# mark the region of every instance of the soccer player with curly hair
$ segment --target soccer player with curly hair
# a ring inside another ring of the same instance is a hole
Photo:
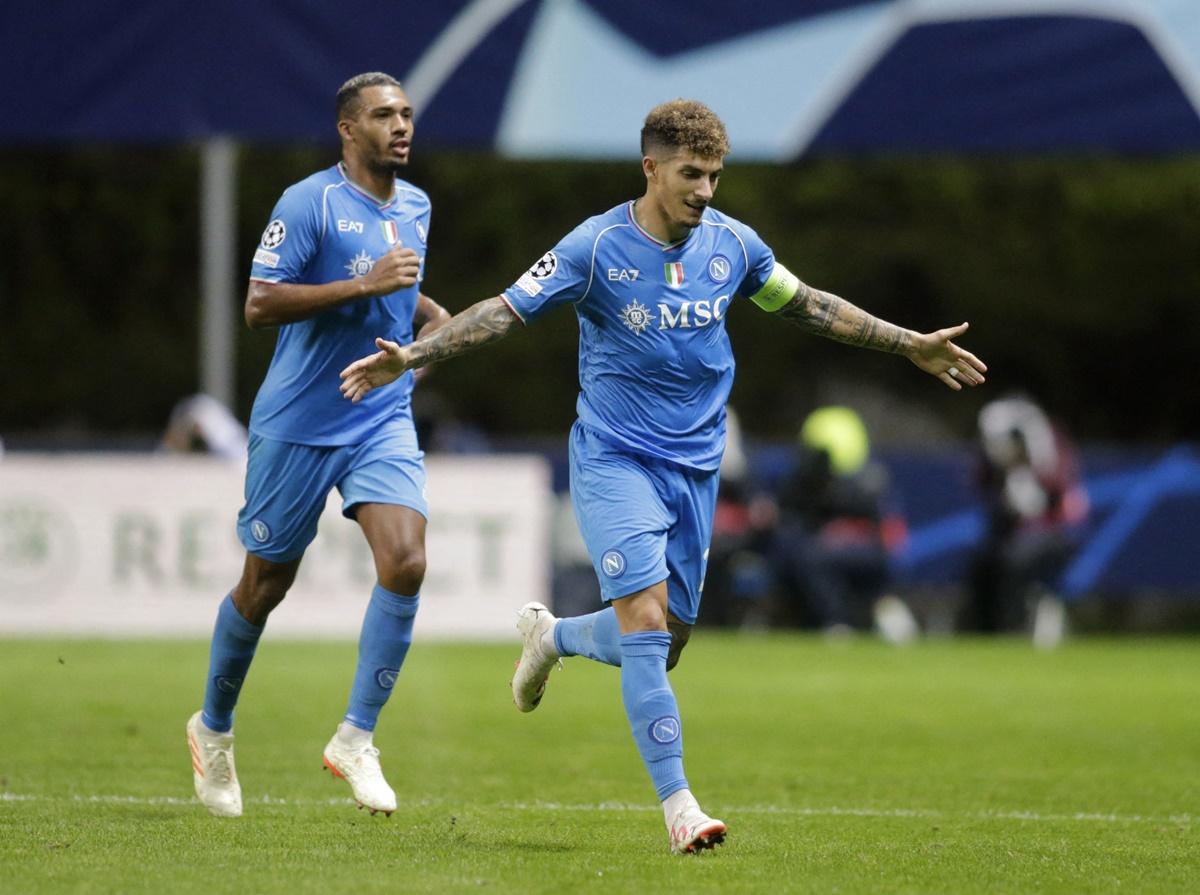
[[[734,306],[751,304],[804,330],[846,343],[901,355],[954,390],[983,383],[986,365],[952,341],[967,330],[966,323],[924,335],[881,320],[834,294],[810,287],[783,266],[753,229],[711,207],[729,145],[722,121],[702,103],[680,99],[655,107],[645,120],[641,140],[645,193],[579,225],[499,296],[472,305],[433,334],[406,345],[378,338],[378,351],[342,371],[344,397],[359,402],[409,370],[483,346],[561,304],[573,305],[580,327],[578,419],[570,433],[571,494],[576,514],[608,607],[586,616],[558,619],[543,605],[529,602],[518,614],[524,648],[512,683],[514,702],[522,712],[539,706],[550,672],[561,657],[581,656],[620,668],[621,691],[632,735],[661,802],[672,852],[688,853],[723,842],[727,825],[702,811],[684,774],[681,720],[667,673],[677,663],[696,620],[711,533],[734,361],[724,322]]]

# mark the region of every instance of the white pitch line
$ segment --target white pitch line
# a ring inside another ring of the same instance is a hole
[[[1163,816],[1098,812],[1049,813],[999,810],[952,812],[924,809],[893,809],[752,805],[724,807],[723,813],[730,815],[761,814],[818,817],[854,817],[920,819],[1018,820],[1039,823],[1059,823],[1070,822],[1128,824],[1191,824],[1200,819],[1191,814],[1174,814]],[[52,802],[154,806],[192,806],[198,804],[194,798],[164,796],[144,797],[105,794],[53,796],[0,792],[0,802]],[[659,806],[613,802],[569,804],[552,802],[503,802],[494,806],[505,810],[559,812],[658,812]],[[245,800],[246,804],[274,806],[339,806],[356,804],[350,798],[305,799],[265,795]],[[408,807],[424,808],[448,805],[447,800],[425,800],[403,802]]]

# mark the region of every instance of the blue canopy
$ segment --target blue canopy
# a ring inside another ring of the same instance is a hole
[[[278,2],[127,0],[119,4],[9,0],[0,9],[6,51],[0,58],[0,88],[4,95],[0,142],[124,141],[185,142],[222,134],[253,141],[333,140],[333,93],[344,79],[363,70],[385,70],[403,79],[418,109],[422,143],[496,149],[517,156],[628,157],[636,152],[639,125],[650,105],[681,95],[705,100],[727,121],[737,158],[790,159],[807,153],[943,151],[994,152],[1077,150],[1170,152],[1200,149],[1200,4],[1192,0],[764,0],[743,4],[712,0],[652,3],[636,0],[479,0],[457,3],[297,0]]]

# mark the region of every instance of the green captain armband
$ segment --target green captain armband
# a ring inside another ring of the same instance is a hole
[[[752,301],[765,311],[774,312],[788,304],[795,294],[799,285],[799,279],[780,263],[776,262],[772,272],[763,287],[751,297]]]

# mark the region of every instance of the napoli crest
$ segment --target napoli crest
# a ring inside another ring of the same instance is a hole
[[[605,575],[612,578],[616,578],[623,574],[626,568],[626,560],[623,554],[618,550],[613,549],[608,551],[602,556],[601,563],[601,567]]]
[[[720,254],[716,254],[710,260],[708,266],[708,272],[713,281],[717,283],[725,283],[730,279],[732,272],[732,266],[728,258]]]
[[[678,718],[671,716],[663,716],[652,722],[647,730],[650,736],[655,742],[666,745],[673,742],[680,738],[681,726]]]
[[[214,678],[215,687],[220,691],[227,694],[232,694],[238,692],[243,682],[242,678],[223,676],[218,676]]]

